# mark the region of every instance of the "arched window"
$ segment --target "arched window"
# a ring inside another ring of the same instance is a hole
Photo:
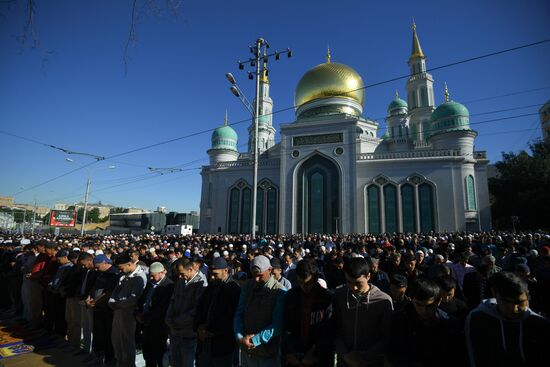
[[[408,184],[401,185],[402,216],[403,226],[403,232],[415,232],[415,210],[414,189],[412,185]]]
[[[340,217],[339,174],[337,166],[330,160],[320,155],[314,155],[303,163],[299,168],[297,174],[298,180],[297,185],[298,199],[296,205],[298,215],[296,217],[296,227],[299,233],[335,233],[336,229],[336,221]]]
[[[368,233],[380,233],[380,214],[379,216],[380,209],[380,205],[379,190],[378,186],[372,185],[367,188],[368,218]]]
[[[233,188],[230,192],[230,198],[229,221],[229,233],[238,233],[239,229],[239,197],[240,193],[238,188]]]
[[[276,224],[277,220],[277,191],[274,187],[267,188],[267,213],[266,234],[274,234],[277,232],[277,228]]]
[[[433,188],[428,184],[424,183],[418,186],[419,201],[420,217],[420,228],[421,232],[428,232],[434,229],[434,209]]]
[[[242,189],[241,202],[241,226],[240,233],[248,233],[251,228],[250,218],[251,220],[251,189],[247,188]]]
[[[472,175],[468,175],[466,179],[467,199],[467,209],[471,211],[473,211],[477,210],[476,202],[475,191],[474,179]]]
[[[386,232],[393,233],[398,231],[397,224],[397,191],[394,185],[389,184],[384,186],[384,202],[385,216]]]
[[[317,171],[311,175],[310,180],[309,190],[308,195],[309,193],[311,211],[309,216],[310,222],[309,227],[313,233],[322,233],[325,226],[324,209],[324,199],[326,187],[325,182],[325,175],[321,172]]]

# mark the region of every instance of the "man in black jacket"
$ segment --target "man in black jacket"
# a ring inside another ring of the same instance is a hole
[[[231,367],[234,355],[236,349],[236,345],[233,334],[233,320],[240,296],[240,287],[229,275],[229,268],[225,259],[221,257],[217,257],[212,262],[209,269],[210,278],[207,286],[199,301],[196,315],[194,321],[194,328],[197,332],[199,340],[201,344],[201,354],[199,359],[201,367],[225,366]]]
[[[411,300],[401,311],[394,314],[392,319],[389,355],[389,359],[393,367],[443,367],[452,366],[461,367],[465,365],[465,351],[462,331],[462,326],[458,320],[448,315],[438,307],[441,299],[439,286],[433,280],[418,279],[412,283],[409,289]]]
[[[494,299],[487,299],[468,315],[465,327],[469,358],[471,367],[482,366],[542,366],[548,363],[545,351],[550,337],[550,321],[532,311],[529,307],[529,296],[527,285],[515,274],[508,272],[500,272],[493,275],[489,280],[489,285],[495,297]]]
[[[67,340],[72,348],[76,351],[80,348],[81,326],[81,308],[79,294],[82,281],[87,271],[79,260],[81,254],[77,251],[72,251],[70,254],[70,259],[73,265],[68,272],[67,277],[61,282],[60,291],[66,298],[65,313],[65,319],[67,323]],[[90,253],[86,255],[91,257]]]
[[[330,325],[332,314],[332,293],[318,284],[319,270],[316,261],[310,258],[306,258],[298,263],[296,267],[297,285],[289,291],[285,300],[284,343],[287,365],[292,366],[299,366],[304,365],[318,367],[327,367],[333,365],[333,340]]]
[[[149,269],[149,280],[138,305],[136,318],[139,323],[143,325],[142,334],[142,340],[143,356],[147,367],[163,367],[163,357],[167,349],[166,344],[168,336],[168,328],[164,321],[165,316],[174,287],[174,283],[167,275],[167,271],[162,263],[158,262],[153,262]]]
[[[94,258],[93,262],[98,274],[92,286],[85,302],[88,308],[92,310],[93,314],[93,334],[92,347],[95,357],[87,360],[94,360],[100,363],[104,362],[107,366],[113,364],[114,360],[114,354],[111,336],[112,331],[113,311],[108,307],[107,302],[113,290],[116,286],[120,275],[116,267],[112,266],[112,262],[105,254],[100,254]]]

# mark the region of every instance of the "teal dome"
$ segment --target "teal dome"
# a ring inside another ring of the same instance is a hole
[[[238,140],[238,136],[234,129],[232,127],[228,126],[223,126],[215,129],[212,135],[212,140],[220,138],[225,138],[229,139]]]
[[[392,100],[389,105],[388,108],[388,112],[390,112],[395,109],[402,109],[400,108],[408,109],[408,107],[407,102],[402,99],[398,98]]]
[[[215,129],[212,134],[211,140],[212,144],[212,149],[222,149],[237,150],[237,146],[238,136],[234,129],[228,125],[224,125]]]
[[[467,108],[463,105],[457,102],[452,101],[448,101],[438,106],[431,116],[432,122],[443,118],[452,117],[469,117],[469,112]]]
[[[437,107],[431,116],[432,127],[431,132],[427,134],[430,137],[438,134],[456,131],[470,130],[469,117],[469,111],[465,106],[457,102],[451,101],[447,101]]]

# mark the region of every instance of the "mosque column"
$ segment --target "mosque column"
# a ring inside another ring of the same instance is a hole
[[[403,210],[402,206],[401,191],[401,185],[397,185],[396,193],[397,201],[397,209],[398,215],[397,213],[398,218],[397,223],[398,228],[398,232],[403,232],[403,214],[402,210]]]
[[[414,190],[415,196],[414,194],[415,206],[415,216],[416,228],[416,232],[419,233],[421,228],[420,215],[420,210],[419,191],[418,189],[419,185],[415,184],[414,186]]]

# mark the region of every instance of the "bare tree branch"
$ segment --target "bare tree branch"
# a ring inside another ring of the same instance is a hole
[[[39,52],[41,60],[41,70],[45,71],[48,60],[48,56],[54,52],[47,50],[45,50],[40,43],[35,22],[36,5],[35,0],[26,0],[26,16],[22,34],[15,37],[21,46],[21,52],[23,52],[23,48],[30,42],[30,48]],[[18,0],[2,0],[0,3],[5,4],[16,4]]]
[[[127,75],[129,64],[131,60],[130,54],[131,50],[135,48],[138,39],[136,30],[140,20],[151,13],[155,14],[158,17],[162,17],[163,13],[167,12],[176,19],[179,17],[179,9],[184,0],[131,0],[131,9],[130,26],[127,40],[124,47],[123,58],[125,75]],[[30,43],[30,48],[39,52],[41,59],[41,69],[44,71],[49,60],[48,56],[54,52],[44,49],[39,39],[35,23],[36,7],[36,0],[21,0],[26,2],[26,16],[22,34],[14,38],[21,44],[21,53],[26,45]],[[5,0],[0,0],[0,4],[5,5],[10,9],[11,4],[18,4],[20,0]],[[0,13],[0,19],[5,18],[4,14]],[[140,10],[140,4],[143,5]]]
[[[135,30],[137,21],[137,0],[132,0],[132,4],[131,19],[130,28],[127,41],[124,50],[124,65],[125,75],[127,75],[127,72],[129,60],[129,49],[130,45],[136,45],[136,34]]]
[[[125,75],[127,75],[129,63],[131,61],[130,52],[137,44],[137,37],[136,28],[140,20],[146,17],[150,12],[161,18],[164,12],[168,12],[172,16],[177,19],[179,18],[179,9],[184,0],[164,0],[164,5],[159,5],[160,0],[143,0],[143,6],[141,12],[138,5],[139,0],[132,0],[130,27],[127,41],[125,46],[123,55]]]

